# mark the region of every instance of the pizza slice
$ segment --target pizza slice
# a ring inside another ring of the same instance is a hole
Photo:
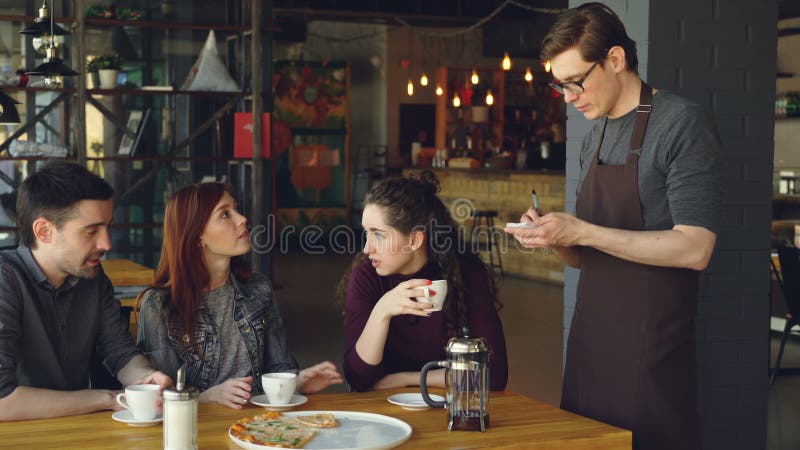
[[[300,416],[296,416],[295,419],[296,421],[308,426],[319,428],[329,428],[337,426],[337,421],[332,413],[320,413],[315,415]]]
[[[240,419],[230,427],[229,434],[238,439],[255,444],[283,448],[302,448],[315,436],[316,430],[302,425],[293,419],[284,416],[280,413],[274,412],[269,412],[265,414],[253,417]]]

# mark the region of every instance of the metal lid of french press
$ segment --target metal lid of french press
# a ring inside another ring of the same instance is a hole
[[[163,395],[164,399],[173,400],[189,400],[197,397],[198,395],[197,390],[193,387],[185,386],[185,381],[186,363],[177,370],[176,390],[169,389],[165,389]]]
[[[462,331],[463,337],[455,337],[450,339],[447,344],[446,351],[451,354],[485,353],[489,351],[488,345],[484,338],[476,337],[470,337],[470,330],[468,326],[463,326]]]

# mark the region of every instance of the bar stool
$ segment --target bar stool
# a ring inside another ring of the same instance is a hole
[[[498,216],[497,210],[479,210],[477,209],[472,211],[471,216],[474,242],[473,245],[477,244],[477,248],[478,252],[487,252],[490,269],[494,274],[495,268],[495,256],[501,277],[504,277],[504,272],[501,255],[501,250],[496,239],[494,224],[494,218]],[[479,239],[480,231],[476,237],[475,232],[476,229],[483,227],[489,232],[484,243]]]

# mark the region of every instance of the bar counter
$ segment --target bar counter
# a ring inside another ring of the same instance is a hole
[[[438,168],[432,170],[443,184],[439,196],[451,210],[451,214],[458,223],[464,224],[466,234],[471,234],[469,211],[471,207],[477,210],[495,210],[499,215],[494,219],[495,235],[499,240],[502,261],[505,274],[563,285],[564,264],[554,255],[543,250],[524,249],[502,231],[507,222],[519,222],[520,217],[531,205],[531,189],[535,189],[540,201],[540,207],[544,212],[565,211],[565,175],[563,171],[498,169],[485,168],[471,169]],[[421,169],[413,168],[404,170],[404,174]]]

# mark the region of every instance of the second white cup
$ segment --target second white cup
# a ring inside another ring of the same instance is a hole
[[[429,310],[434,311],[441,311],[443,307],[443,304],[447,295],[447,280],[433,280],[429,286],[424,286],[418,289],[424,290],[424,298],[417,298],[420,301],[433,303],[434,307]]]
[[[157,414],[157,400],[159,397],[159,385],[155,384],[143,384],[139,385],[132,385],[125,388],[125,392],[117,395],[116,400],[118,404],[129,410],[136,420],[152,420],[156,418]]]
[[[261,378],[263,388],[268,400],[271,405],[283,405],[288,404],[291,400],[296,388],[297,376],[293,373],[284,372],[282,373],[275,373],[263,374]]]

